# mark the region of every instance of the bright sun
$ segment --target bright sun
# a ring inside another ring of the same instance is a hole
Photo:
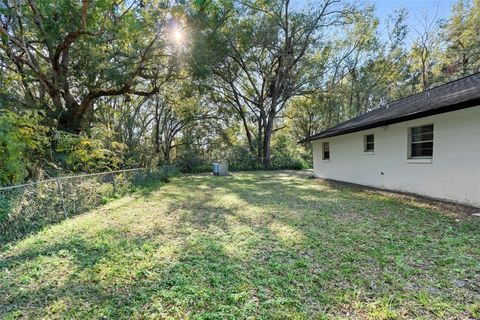
[[[173,37],[174,39],[177,44],[181,44],[183,41],[184,36],[182,31],[178,29],[175,29],[173,33]]]

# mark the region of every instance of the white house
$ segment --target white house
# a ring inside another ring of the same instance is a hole
[[[301,141],[302,142],[312,141],[314,173],[316,177],[348,182],[392,190],[417,194],[476,206],[480,206],[480,73],[478,73],[387,104]]]

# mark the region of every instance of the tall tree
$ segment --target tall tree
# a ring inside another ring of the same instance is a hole
[[[165,60],[165,53],[161,49],[167,22],[166,12],[154,3],[142,1],[113,1],[81,0],[52,1],[42,0],[3,0],[0,6],[0,55],[9,62],[9,68],[20,76],[27,96],[27,103],[41,101],[42,105],[35,107],[45,109],[51,119],[58,119],[60,128],[72,132],[79,132],[83,129],[87,114],[93,111],[93,105],[99,98],[104,97],[131,94],[147,96],[159,91],[153,75],[163,72],[167,68],[160,68],[158,63],[152,64],[153,60],[160,61]]]
[[[318,77],[322,90],[313,96],[317,104],[321,105],[316,108],[323,117],[322,122],[326,127],[331,126],[377,107],[386,101],[400,97],[405,94],[402,83],[408,81],[406,62],[407,56],[404,44],[407,33],[405,21],[406,17],[406,10],[399,10],[388,19],[387,40],[381,36],[378,29],[378,19],[374,16],[374,7],[367,7],[352,16],[351,23],[343,26],[340,33],[343,36],[336,36],[329,48],[324,66],[324,77]]]
[[[315,73],[311,71],[314,67],[311,59],[316,49],[321,48],[325,41],[323,37],[325,28],[339,23],[345,10],[338,6],[338,0],[326,0],[315,4],[314,8],[304,11],[294,10],[289,0],[277,0],[270,2],[257,1],[249,2],[242,2],[235,7],[235,13],[231,19],[227,20],[222,31],[222,44],[225,48],[223,58],[212,66],[213,79],[212,88],[224,99],[224,103],[231,106],[241,118],[252,152],[256,143],[258,155],[262,157],[264,165],[270,165],[272,135],[276,128],[287,103],[291,98],[312,90]]]
[[[411,51],[411,59],[416,72],[415,76],[420,79],[420,89],[424,91],[430,88],[432,83],[433,73],[435,65],[438,61],[435,56],[437,52],[438,42],[438,23],[437,14],[435,13],[433,17],[429,17],[425,11],[421,17],[417,18],[420,27],[414,29],[416,36]]]
[[[446,47],[441,59],[442,71],[448,78],[463,76],[480,71],[480,0],[460,0],[453,6],[452,14],[450,18],[443,23],[441,35]]]

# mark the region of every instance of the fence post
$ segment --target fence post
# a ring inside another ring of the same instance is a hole
[[[111,173],[112,178],[113,194],[115,195],[117,192],[115,178],[115,174],[113,173]]]
[[[64,215],[66,219],[68,215],[67,212],[65,205],[64,199],[62,186],[60,180],[57,178],[56,177],[57,188],[60,196],[61,204],[64,214]]]

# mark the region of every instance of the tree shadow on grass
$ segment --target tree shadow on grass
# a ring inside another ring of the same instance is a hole
[[[213,231],[212,226],[220,228],[224,233],[239,234],[230,240],[230,246],[235,245],[240,248],[229,255],[243,251],[242,262],[251,272],[257,280],[257,290],[265,293],[263,300],[259,299],[262,311],[268,303],[268,297],[285,298],[285,304],[297,304],[294,310],[311,316],[322,314],[322,308],[335,308],[343,303],[350,304],[352,299],[361,303],[373,303],[374,309],[380,306],[388,314],[391,310],[404,308],[401,302],[395,306],[383,306],[388,296],[402,294],[414,309],[439,315],[451,308],[461,306],[464,301],[470,301],[475,294],[475,277],[468,277],[469,287],[457,288],[452,284],[452,279],[464,277],[465,270],[474,270],[475,253],[467,254],[467,259],[460,258],[465,250],[471,250],[478,238],[478,228],[462,224],[457,227],[454,221],[431,210],[418,208],[388,197],[374,196],[348,186],[334,186],[317,181],[312,181],[284,172],[258,172],[224,177],[191,177],[179,191],[188,192],[188,188],[199,188],[205,192],[201,200],[190,199],[182,205],[194,210],[187,210],[178,226],[189,225],[197,232]],[[238,206],[218,206],[217,199],[224,196],[242,200]],[[297,285],[304,286],[303,295],[297,292]],[[243,241],[242,235],[253,238],[250,242]],[[429,308],[421,305],[427,300],[431,302]],[[224,238],[221,243],[228,248],[228,242]],[[421,302],[417,299],[418,291],[422,293]]]
[[[446,253],[432,247],[432,243],[454,237],[455,230],[449,232],[446,225],[436,222],[437,230],[431,235],[416,231],[397,218],[378,216],[385,208],[398,209],[398,204],[380,204],[365,213],[369,200],[364,195],[317,185],[305,188],[305,183],[314,183],[282,173],[269,172],[227,177],[189,177],[165,188],[145,195],[137,205],[143,208],[145,200],[153,203],[144,210],[153,210],[156,201],[165,201],[166,207],[159,219],[170,219],[167,230],[160,230],[152,220],[149,227],[136,232],[114,227],[103,227],[88,235],[79,230],[50,243],[32,245],[26,250],[11,254],[0,262],[0,294],[3,298],[0,307],[0,317],[23,312],[24,317],[105,318],[185,317],[208,318],[313,318],[332,312],[337,315],[342,304],[352,305],[356,302],[377,302],[388,296],[400,292],[412,299],[409,303],[415,304],[414,294],[444,276],[448,268],[457,267],[467,268],[470,260],[463,265],[455,259],[444,266],[425,265],[423,271],[411,265],[406,254],[438,254],[429,263],[442,261]],[[415,280],[412,292],[401,291],[412,277],[420,278],[425,275],[433,277],[429,281]],[[363,221],[336,214],[347,208],[354,215],[363,215]],[[468,288],[454,291],[458,296],[455,301],[472,296]],[[443,284],[440,294],[452,288]],[[447,243],[452,251],[459,243]],[[107,212],[97,219],[110,219]],[[448,296],[439,301],[447,304]],[[129,207],[124,214],[132,214]],[[474,227],[467,236],[476,232]]]
[[[100,300],[103,293],[100,285],[94,284],[98,279],[87,279],[97,265],[113,254],[113,248],[117,248],[122,241],[117,232],[113,230],[103,230],[93,235],[97,241],[90,241],[79,234],[73,234],[67,239],[63,239],[58,242],[28,249],[19,254],[9,256],[1,260],[0,269],[4,271],[0,289],[2,293],[7,293],[0,309],[0,313],[27,317],[44,315],[56,310],[44,310],[50,307],[54,309],[60,307],[51,305],[56,302],[69,304],[74,301],[81,301],[83,296],[90,296]],[[130,243],[128,247],[141,247],[141,242],[135,241],[134,243]],[[9,286],[14,283],[15,289]],[[56,268],[50,268],[49,264]]]
[[[433,210],[406,203],[397,199],[382,195],[370,194],[352,186],[331,184],[320,181],[309,181],[295,175],[293,179],[283,172],[277,175],[263,174],[253,178],[243,178],[228,184],[227,189],[247,202],[259,206],[263,205],[268,213],[277,220],[296,229],[305,236],[304,247],[308,255],[324,261],[323,268],[341,271],[336,284],[348,291],[356,287],[373,297],[381,298],[383,294],[394,294],[407,288],[416,288],[408,295],[416,295],[415,290],[427,292],[426,296],[451,306],[452,301],[456,301],[457,307],[477,294],[474,284],[477,280],[477,276],[464,274],[468,270],[479,270],[471,261],[478,259],[478,255],[470,251],[479,239],[480,222],[466,221],[460,223]],[[469,287],[456,288],[451,279],[468,278]],[[459,258],[466,250],[471,252],[466,259]]]
[[[103,237],[108,244],[93,243],[80,238],[35,250],[2,261],[1,268],[13,270],[9,277],[2,279],[0,290],[6,294],[0,309],[0,316],[46,317],[55,316],[81,318],[139,318],[155,315],[161,315],[182,318],[192,315],[201,318],[235,319],[258,315],[261,311],[280,318],[284,311],[297,312],[298,307],[292,298],[276,295],[274,285],[285,285],[285,280],[278,276],[272,278],[270,274],[272,266],[264,267],[260,264],[247,265],[224,250],[224,244],[220,238],[203,233],[184,240],[175,250],[178,254],[173,261],[158,261],[153,257],[163,245],[143,239],[125,239],[121,233],[103,231],[95,237]],[[54,273],[58,278],[42,281],[32,274],[34,281],[16,278],[15,269],[38,269],[42,265],[34,263],[40,259],[44,263],[55,262],[56,258],[67,259],[71,262],[64,274],[58,274],[53,270],[40,270],[43,277],[52,277]],[[18,284],[23,290],[12,290],[6,280],[24,282]],[[271,303],[259,312],[258,303]],[[105,272],[108,265],[110,272]]]
[[[306,282],[305,265],[296,261],[302,257],[292,251],[290,246],[275,241],[275,236],[268,227],[249,220],[227,203],[215,204],[215,195],[218,189],[226,186],[196,181],[193,186],[206,188],[202,197],[188,196],[183,186],[171,192],[177,195],[176,201],[171,203],[168,211],[178,213],[170,238],[175,240],[173,245],[162,241],[154,229],[136,236],[127,235],[115,229],[102,229],[85,237],[81,232],[49,244],[41,244],[2,260],[1,270],[10,270],[1,281],[0,290],[8,297],[3,301],[0,313],[4,315],[22,314],[27,317],[34,316],[54,316],[55,312],[65,317],[85,317],[128,318],[159,314],[178,318],[193,315],[202,318],[245,318],[251,316],[270,318],[283,318],[286,314],[305,317],[313,311],[301,303],[305,298],[305,287],[295,284],[294,278],[302,277],[301,282]],[[251,227],[253,231],[247,235],[253,238],[252,243],[236,243],[241,240],[242,234],[232,238],[233,228]],[[47,269],[44,264],[58,264],[57,270]],[[11,283],[17,282],[20,290],[10,288]],[[167,256],[157,255],[161,251],[173,252]],[[230,218],[236,218],[237,224],[233,227]],[[46,279],[41,281],[35,269]],[[185,232],[184,228],[190,228],[192,232]],[[317,292],[308,296],[319,296]],[[269,243],[261,243],[265,238]]]

